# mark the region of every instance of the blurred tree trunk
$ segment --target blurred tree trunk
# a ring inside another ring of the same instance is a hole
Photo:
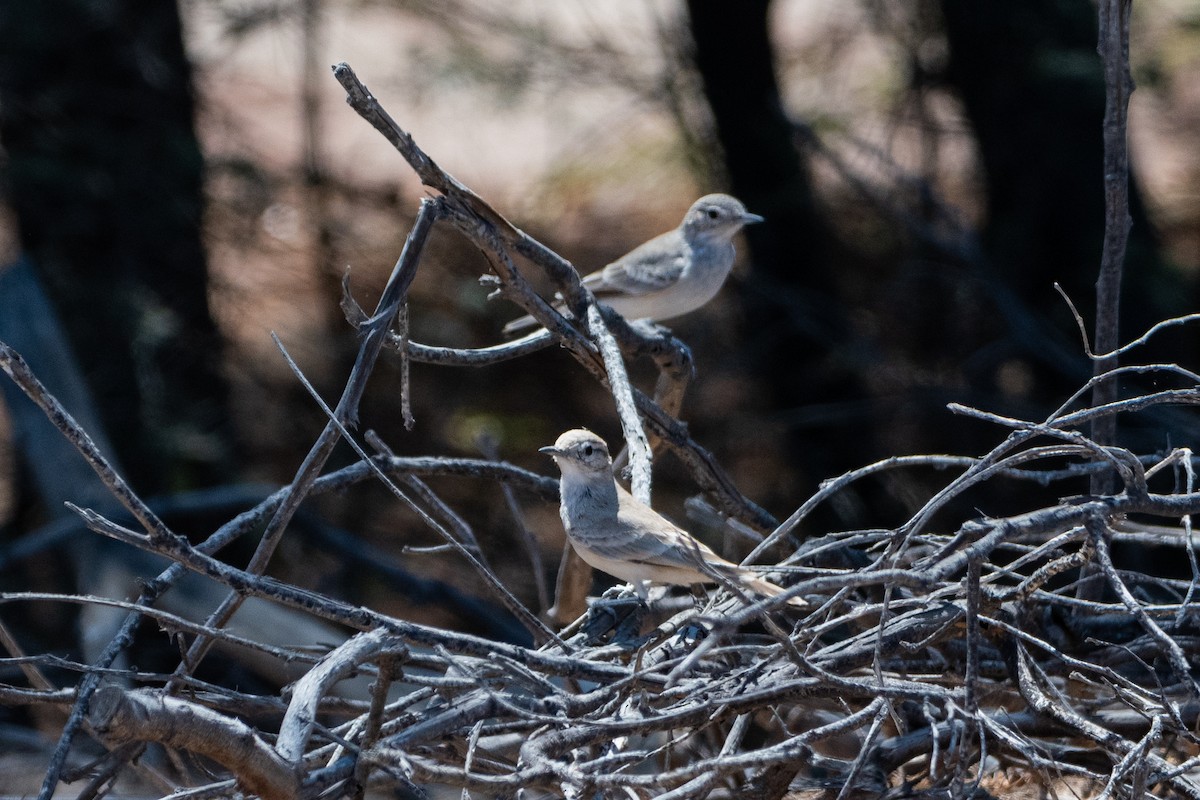
[[[726,5],[708,0],[689,0],[688,5],[695,60],[714,119],[717,136],[724,154],[729,190],[752,210],[765,216],[767,224],[749,230],[756,268],[767,277],[800,289],[828,292],[834,287],[828,271],[820,268],[828,242],[828,235],[816,210],[808,173],[797,147],[795,129],[781,106],[768,27],[769,0],[745,0],[733,14]]]
[[[0,4],[0,136],[8,158],[2,174],[5,199],[15,209],[23,248],[34,261],[58,308],[118,456],[139,491],[147,494],[228,480],[233,438],[226,407],[227,389],[221,373],[221,340],[208,311],[206,266],[201,237],[202,158],[194,130],[190,68],[184,54],[178,10],[174,2],[41,0]]]
[[[815,202],[801,135],[784,111],[775,74],[774,55],[769,34],[769,0],[743,0],[732,13],[728,5],[705,0],[688,0],[694,58],[714,120],[717,137],[723,151],[729,190],[767,220],[746,230],[754,267],[739,288],[746,328],[739,333],[743,364],[771,389],[769,404],[773,410],[842,403],[863,393],[845,349],[849,343],[848,327],[833,265],[835,243]],[[843,415],[837,420],[824,419],[821,425],[792,427],[796,445],[788,450],[813,482],[862,461],[863,451],[845,447],[850,427],[856,428],[852,440],[871,450],[870,438],[854,415]]]
[[[1060,282],[1090,322],[1104,230],[1103,145],[1104,79],[1098,54],[1096,9],[1088,0],[1016,0],[998,4],[982,0],[940,0],[950,55],[947,75],[962,101],[974,130],[987,183],[987,225],[982,238],[992,267],[1039,315],[1055,318],[1073,339],[1073,325],[1051,282]],[[1123,282],[1122,337],[1136,336],[1160,318],[1182,312],[1188,304],[1179,281],[1158,256],[1158,243],[1134,180],[1130,188],[1130,209],[1133,220]]]

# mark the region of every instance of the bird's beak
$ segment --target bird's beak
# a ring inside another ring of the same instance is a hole
[[[747,212],[748,213],[743,214],[742,219],[743,224],[752,224],[764,222],[764,218],[760,215]]]
[[[555,447],[551,446],[547,446],[545,447],[539,448],[538,452],[553,456],[561,455],[562,451]]]

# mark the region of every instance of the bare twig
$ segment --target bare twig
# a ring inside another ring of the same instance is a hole
[[[381,295],[374,315],[367,323],[368,330],[332,419],[322,432],[299,468],[282,501],[276,508],[248,565],[248,571],[261,574],[266,568],[288,524],[313,485],[340,438],[340,426],[344,423],[353,427],[357,421],[359,404],[369,376],[383,344],[386,331],[404,300],[415,276],[421,253],[434,223],[443,213],[442,205],[437,200],[423,200],[419,213],[387,285]],[[194,670],[211,645],[211,639],[197,637],[176,672],[182,676]],[[210,616],[208,624],[216,628],[227,622],[243,601],[237,594],[231,594]]]
[[[1112,353],[1119,345],[1118,327],[1122,273],[1129,231],[1132,225],[1129,209],[1128,183],[1129,169],[1127,124],[1129,98],[1133,88],[1129,65],[1129,40],[1130,0],[1100,0],[1099,5],[1099,50],[1103,63],[1106,92],[1103,128],[1104,154],[1103,174],[1105,205],[1105,231],[1099,275],[1096,285],[1096,323],[1095,346],[1099,353]],[[1102,446],[1115,443],[1116,417],[1099,417],[1092,424],[1092,438]],[[1111,403],[1118,398],[1118,386],[1115,378],[1098,382],[1093,390],[1092,405],[1098,407]],[[1098,473],[1092,477],[1092,492],[1098,494],[1110,491],[1113,479],[1109,473]],[[1096,360],[1094,365],[1095,375],[1102,376],[1117,366],[1117,355],[1108,355]]]
[[[609,385],[613,393],[625,438],[631,454],[632,472],[632,492],[637,499],[648,505],[651,501],[651,473],[650,448],[636,410],[632,392],[620,352],[607,328],[594,301],[588,304],[587,325],[590,334],[596,342],[603,357]]]
[[[562,644],[558,637],[535,616],[528,611],[487,565],[471,530],[418,479],[412,476],[404,476],[403,480],[417,493],[456,528],[472,547],[466,546],[424,508],[414,500],[384,473],[353,438],[334,410],[325,405],[315,390],[285,351],[284,356],[296,376],[330,419],[329,423],[375,473],[388,490],[415,512],[425,523],[442,537],[476,572],[493,591],[511,613],[519,619],[540,642],[550,640]]]

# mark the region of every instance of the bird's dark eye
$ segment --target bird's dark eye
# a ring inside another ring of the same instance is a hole
[[[591,456],[595,450],[592,445],[588,444],[583,447],[583,452],[585,456]]]
[[[707,209],[707,215],[709,219],[716,219],[720,217],[720,210],[713,208]]]

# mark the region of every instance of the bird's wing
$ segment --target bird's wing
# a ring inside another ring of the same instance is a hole
[[[584,278],[584,284],[602,300],[605,294],[613,293],[636,296],[662,290],[676,283],[684,271],[686,256],[681,235],[676,230],[661,235],[641,245],[599,271]]]
[[[621,297],[638,297],[668,288],[676,283],[683,273],[686,262],[686,254],[682,236],[678,231],[670,231],[646,242],[611,264],[584,277],[582,283],[602,302]],[[503,329],[505,334],[512,334],[534,327],[536,323],[531,316],[524,316],[507,323]],[[561,296],[556,294],[554,306],[560,310],[564,307]]]
[[[629,560],[652,565],[700,570],[696,562],[703,561],[715,567],[735,567],[704,544],[638,500],[618,485],[620,537],[610,544],[620,551],[621,556]]]

